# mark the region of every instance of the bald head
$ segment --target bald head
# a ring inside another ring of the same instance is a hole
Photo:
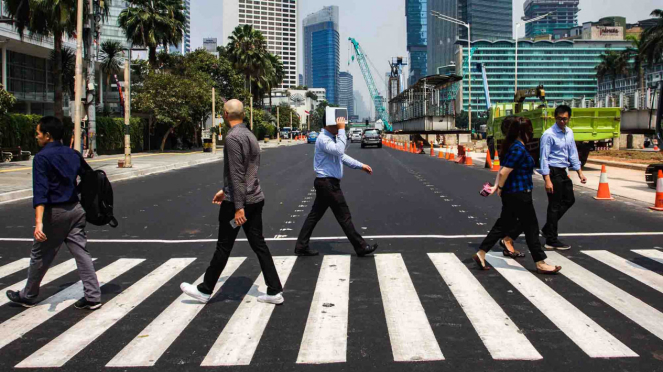
[[[228,100],[224,105],[224,109],[227,120],[232,123],[232,122],[243,121],[244,117],[244,108],[242,102],[236,99]]]

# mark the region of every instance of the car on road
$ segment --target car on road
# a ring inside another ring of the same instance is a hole
[[[349,138],[351,143],[357,142],[361,142],[362,138],[362,129],[358,128],[351,128],[349,134]]]
[[[382,137],[380,131],[376,129],[368,129],[363,132],[361,139],[361,147],[364,148],[368,146],[377,146],[378,148],[382,148]]]
[[[318,137],[318,133],[313,131],[309,133],[307,137],[307,143],[315,143]]]

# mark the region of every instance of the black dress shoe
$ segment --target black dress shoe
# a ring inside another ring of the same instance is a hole
[[[359,257],[363,257],[372,253],[378,248],[378,244],[373,244],[375,245],[368,245],[364,247],[361,251],[357,252],[357,254]]]
[[[35,306],[35,302],[30,300],[25,299],[21,297],[19,291],[15,291],[10,290],[6,291],[6,295],[11,302],[15,303],[27,308],[30,308]]]
[[[315,256],[319,255],[319,252],[311,249],[309,248],[305,248],[307,249],[295,249],[295,255],[298,256]]]

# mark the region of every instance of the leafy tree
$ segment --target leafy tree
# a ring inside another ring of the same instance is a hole
[[[599,81],[602,81],[608,75],[611,79],[613,88],[616,88],[616,80],[619,75],[626,75],[628,72],[628,63],[623,59],[621,54],[615,51],[607,51],[600,55],[601,63],[595,67]]]
[[[645,33],[640,39],[634,38],[629,38],[632,42],[634,47],[629,47],[621,52],[622,63],[624,63],[628,66],[630,66],[632,61],[633,70],[637,76],[638,83],[638,88],[640,91],[640,96],[644,98],[645,82],[645,73],[644,68],[646,56],[646,52],[644,46],[647,40],[647,36]]]
[[[299,118],[298,114],[295,109],[286,103],[283,103],[278,106],[278,113],[279,111],[278,120],[278,124],[279,128],[290,127],[290,116],[292,113],[293,121],[293,125],[291,126],[298,127],[299,125]],[[270,112],[276,122],[277,114],[277,108],[273,107]]]
[[[311,91],[307,91],[306,93],[306,97],[310,98],[315,101],[319,100],[318,99],[318,95]]]
[[[4,85],[0,84],[0,115],[5,115],[13,106],[16,102],[16,98],[10,93],[4,89]]]
[[[337,105],[331,104],[326,100],[319,103],[313,111],[310,118],[311,130],[319,131],[324,127],[323,118],[325,111],[327,107],[338,107]]]
[[[242,72],[246,79],[250,90],[252,90],[253,81],[257,79],[261,73],[265,71],[265,65],[264,60],[268,57],[267,43],[266,39],[260,31],[256,30],[250,25],[237,26],[229,38],[229,42],[227,48],[227,54],[229,59],[232,63],[234,68]]]
[[[656,9],[650,14],[658,19],[658,24],[642,33],[645,40],[642,45],[642,48],[645,58],[649,65],[660,63],[663,59],[663,9]]]

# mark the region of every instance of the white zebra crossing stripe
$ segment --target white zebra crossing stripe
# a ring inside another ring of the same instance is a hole
[[[13,274],[17,272],[25,269],[29,267],[30,262],[30,258],[23,258],[18,260],[2,266],[0,269],[0,278]]]
[[[108,363],[105,367],[147,367],[154,366],[158,360],[168,348],[184,330],[204,307],[205,305],[194,300],[186,294],[182,294],[143,330],[119,353]],[[212,298],[216,295],[227,280],[245,260],[247,257],[230,257],[212,294]],[[204,274],[193,284],[197,285],[203,281]]]
[[[400,362],[445,360],[444,358],[413,284],[403,260],[400,254],[377,254],[375,258],[379,283],[394,360]]]
[[[27,333],[67,308],[83,296],[83,287],[82,282],[78,282],[41,302],[35,307],[26,310],[0,324],[0,348],[4,347],[15,340],[22,337]],[[124,258],[116,261],[105,267],[97,272],[97,277],[99,282],[102,286],[141,263],[145,259],[130,259]]]
[[[663,252],[660,251],[656,249],[644,249],[642,250],[631,250],[634,252],[648,258],[657,262],[663,264]]]
[[[105,304],[102,308],[92,313],[60,335],[17,365],[16,368],[38,368],[61,367],[68,361],[90,344],[173,277],[192,262],[196,258],[172,258]]]
[[[514,323],[489,294],[463,263],[452,253],[427,253],[430,258],[467,316],[492,357],[497,360],[538,360],[543,358]]]
[[[208,353],[201,365],[208,366],[249,365],[256,350],[261,337],[268,323],[275,306],[257,302],[257,297],[265,293],[267,289],[263,276],[261,273],[249,291]],[[297,257],[287,257],[274,257],[273,259],[282,284],[285,285]]]
[[[581,251],[585,254],[621,272],[660,292],[663,292],[663,276],[660,275],[632,262],[614,254],[603,250],[599,251],[595,251]]]
[[[74,259],[71,259],[51,268],[47,272],[41,282],[41,287],[73,271],[77,268],[76,263]],[[1,290],[0,289],[0,294],[4,294],[7,290],[18,291],[22,290],[27,282],[27,278],[22,281],[14,284]],[[4,305],[11,301],[5,296],[0,296],[0,306]]]
[[[552,251],[548,258],[557,265],[561,265],[565,268],[560,272],[581,287],[621,313],[628,318],[661,339],[663,339],[663,313],[662,313],[639,299],[629,294],[621,289],[559,254]]]
[[[586,315],[513,259],[506,258],[499,254],[492,252],[486,255],[486,260],[529,301],[588,355],[593,358],[637,357],[638,355],[623,344]],[[562,272],[566,272],[567,266],[563,264]],[[553,252],[549,252],[549,258],[553,256]],[[556,260],[547,260],[548,264]]]
[[[326,255],[323,260],[300,348],[297,363],[306,364],[338,363],[346,362],[349,295],[350,269],[350,263],[351,259],[349,255]]]

